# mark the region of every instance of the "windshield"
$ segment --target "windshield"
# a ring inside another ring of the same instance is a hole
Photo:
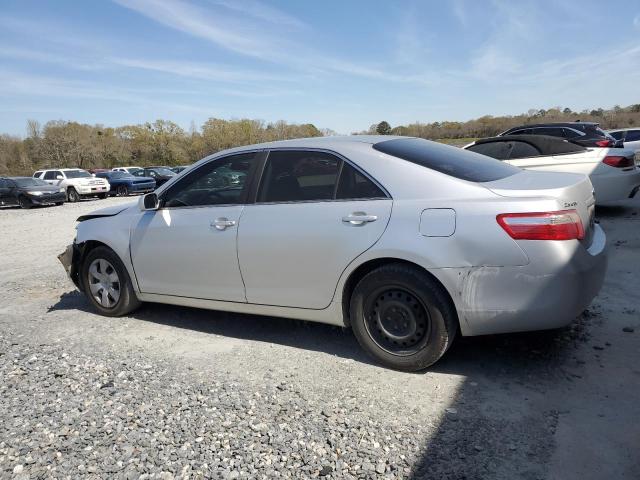
[[[172,171],[166,168],[155,168],[151,170],[155,171],[158,174],[162,176],[173,176],[177,175]]]
[[[65,174],[67,178],[89,178],[92,176],[87,171],[83,170],[68,170],[70,171],[65,171]]]
[[[109,172],[109,173],[108,177],[111,178],[115,179],[124,178],[128,178],[132,176],[131,174],[124,172],[118,171],[114,171],[116,172]]]
[[[127,169],[130,174],[134,174],[139,172],[143,172],[143,169],[139,167],[130,167]]]
[[[385,153],[459,179],[475,182],[487,182],[505,178],[519,172],[519,168],[513,166],[483,155],[417,138],[403,138],[385,141],[373,145],[374,149]]]
[[[42,180],[34,178],[24,177],[26,178],[17,178],[11,179],[20,187],[42,186],[46,186],[50,185],[46,182]]]

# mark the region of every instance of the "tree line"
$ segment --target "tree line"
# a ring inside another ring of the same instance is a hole
[[[71,121],[50,121],[42,125],[32,120],[28,120],[26,138],[0,134],[0,175],[30,175],[36,170],[49,167],[109,168],[130,165],[180,165],[192,163],[212,153],[233,147],[269,141],[336,134],[330,130],[321,130],[312,124],[290,124],[284,121],[269,123],[252,119],[227,120],[211,118],[198,128],[193,124],[188,132],[172,121],[161,120],[141,125],[127,125],[113,128],[100,125],[89,125]],[[550,122],[593,121],[600,123],[603,128],[621,128],[640,125],[640,103],[624,107],[617,106],[607,110],[601,108],[576,112],[568,108],[555,107],[547,110],[530,110],[524,114],[512,116],[485,116],[464,122],[449,121],[392,126],[386,121],[371,125],[370,129],[353,134],[371,134],[412,136],[455,143],[456,139],[472,139],[493,136],[512,127],[522,124]]]
[[[603,129],[626,128],[636,126],[640,127],[640,103],[624,107],[617,106],[607,110],[601,108],[576,112],[568,108],[555,107],[548,109],[530,110],[524,114],[512,116],[485,116],[464,122],[445,121],[441,122],[425,123],[418,122],[406,125],[401,125],[393,127],[386,121],[371,125],[367,131],[356,132],[360,134],[371,134],[411,136],[437,140],[474,139],[495,136],[508,129],[522,124],[583,121],[599,123]]]
[[[114,128],[97,125],[89,125],[71,121],[50,121],[42,125],[32,120],[27,121],[27,134],[25,138],[0,134],[0,175],[30,175],[36,170],[44,168],[60,168],[77,167],[86,169],[133,165],[143,166],[158,165],[176,166],[190,164],[212,153],[233,147],[263,142],[296,138],[320,136],[333,133],[329,131],[322,131],[311,124],[289,124],[284,121],[269,123],[252,119],[228,120],[210,118],[199,128],[192,127],[188,132],[172,121],[160,120],[142,125],[130,125]]]

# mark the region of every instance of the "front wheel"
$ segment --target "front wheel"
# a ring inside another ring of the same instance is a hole
[[[117,187],[117,195],[120,196],[126,196],[129,194],[128,187],[125,185],[121,185]]]
[[[98,194],[98,198],[101,199],[105,199],[109,196],[108,195],[107,193],[100,193],[102,194]]]
[[[68,189],[67,194],[67,198],[68,202],[70,202],[74,203],[79,201],[80,200],[80,196],[76,190],[74,190],[76,189],[72,187]]]
[[[84,292],[95,309],[104,315],[113,317],[125,315],[137,309],[141,304],[135,294],[131,280],[124,265],[116,254],[110,249],[106,247],[98,247],[88,253],[82,265],[81,278]]]
[[[33,205],[30,200],[22,196],[18,198],[18,200],[19,206],[23,209],[28,209],[32,207]]]
[[[385,366],[402,371],[416,371],[421,370],[433,364],[442,357],[452,343],[457,331],[458,322],[455,308],[442,286],[427,274],[417,268],[401,264],[388,264],[374,270],[363,277],[354,289],[350,304],[350,314],[351,324],[355,335],[360,344],[368,353]]]

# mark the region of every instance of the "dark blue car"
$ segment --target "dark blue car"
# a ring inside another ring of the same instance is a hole
[[[156,186],[156,182],[153,178],[147,177],[142,177],[134,176],[128,173],[119,171],[109,171],[105,172],[99,172],[95,174],[98,177],[106,179],[111,184],[110,195],[126,196],[130,194],[138,194],[150,192],[154,190]]]

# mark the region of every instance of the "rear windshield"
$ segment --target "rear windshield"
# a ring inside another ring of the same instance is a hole
[[[373,148],[379,151],[448,175],[464,180],[475,182],[486,182],[498,180],[518,173],[520,169],[516,167],[499,161],[489,157],[464,150],[416,138],[406,138],[384,141],[373,145]]]

